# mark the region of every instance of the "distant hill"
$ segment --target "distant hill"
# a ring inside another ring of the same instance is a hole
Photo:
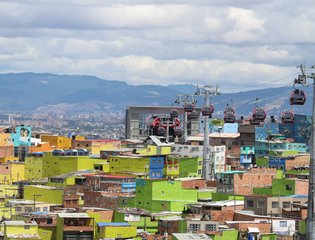
[[[79,75],[58,75],[47,73],[18,73],[0,74],[0,112],[44,112],[51,111],[80,112],[125,110],[127,106],[134,105],[168,106],[172,104],[176,98],[177,94],[194,93],[197,89],[192,85],[171,85],[167,86],[153,85],[141,85],[133,86],[121,81],[110,81],[91,76]],[[215,106],[216,114],[221,115],[223,110],[227,103],[232,99],[237,111],[238,115],[249,115],[253,108],[256,97],[260,99],[259,105],[265,107],[269,115],[279,115],[283,109],[289,109],[288,101],[291,90],[291,87],[283,87],[281,88],[273,88],[235,93],[223,94],[212,99],[211,103]],[[296,112],[310,114],[311,110],[311,88],[306,88],[309,98],[305,106],[293,108]],[[200,98],[197,105],[201,105],[202,101]]]

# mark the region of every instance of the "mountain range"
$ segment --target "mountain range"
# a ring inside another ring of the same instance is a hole
[[[188,84],[184,85],[170,85],[166,86],[156,85],[129,85],[125,82],[121,81],[111,81],[92,76],[80,75],[59,75],[48,73],[36,73],[29,72],[25,73],[16,73],[0,74],[0,112],[31,112],[42,113],[58,111],[71,113],[78,112],[113,111],[124,111],[127,106],[169,106],[173,104],[178,94],[192,94],[196,92],[196,86]],[[258,105],[264,108],[269,115],[279,116],[284,109],[290,109],[289,102],[289,97],[293,87],[282,87],[278,88],[270,88],[239,92],[235,93],[223,93],[218,96],[214,97],[209,101],[215,106],[215,114],[221,116],[226,104],[231,104],[235,107],[238,115],[249,116],[254,107],[256,98],[258,98]],[[306,104],[303,106],[295,106],[292,110],[295,112],[305,114],[311,114],[311,106],[312,92],[310,87],[304,88],[308,97]],[[202,106],[203,100],[197,96],[197,105]]]

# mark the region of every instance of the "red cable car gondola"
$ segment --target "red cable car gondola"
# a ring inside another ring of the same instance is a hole
[[[192,112],[194,109],[194,104],[189,102],[187,103],[185,103],[184,108],[185,112]]]
[[[266,117],[266,113],[265,112],[262,108],[256,107],[253,112],[252,116],[254,120],[262,121],[262,122],[264,121]]]
[[[250,125],[259,125],[260,123],[260,121],[256,119],[255,120],[252,116],[249,121],[250,123]]]
[[[214,109],[213,105],[211,105],[203,107],[202,111],[202,115],[205,116],[211,116],[214,111]]]
[[[172,109],[170,114],[171,118],[177,118],[179,114],[178,113],[177,109]]]
[[[293,123],[294,121],[294,113],[291,111],[284,111],[282,114],[281,118],[281,122],[284,123]]]
[[[188,117],[188,120],[196,120],[198,116],[196,111],[194,109],[193,111],[189,113],[187,117]]]
[[[224,123],[235,123],[236,119],[235,114],[232,112],[226,112],[224,115]]]
[[[290,105],[304,105],[304,104],[306,100],[306,95],[304,91],[303,90],[295,89],[291,92],[290,99]]]

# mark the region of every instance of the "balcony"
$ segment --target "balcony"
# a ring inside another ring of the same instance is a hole
[[[64,231],[94,231],[93,220],[94,219],[87,218],[89,219],[83,218],[84,219],[72,218],[68,218],[64,220]]]

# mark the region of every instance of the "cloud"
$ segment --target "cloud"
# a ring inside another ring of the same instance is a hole
[[[248,88],[288,85],[292,82],[290,75],[298,70],[294,67],[301,63],[314,64],[314,48],[315,31],[312,31],[315,18],[313,1],[303,0],[299,2],[282,0],[278,1],[224,0],[163,0],[159,1],[147,0],[113,0],[105,1],[97,0],[85,1],[81,0],[53,1],[38,0],[30,1],[0,1],[0,72],[19,72],[23,71],[46,72],[65,74],[85,74],[94,75],[107,79],[123,80],[131,84],[158,84],[201,83],[216,82],[229,91],[236,91]]]

